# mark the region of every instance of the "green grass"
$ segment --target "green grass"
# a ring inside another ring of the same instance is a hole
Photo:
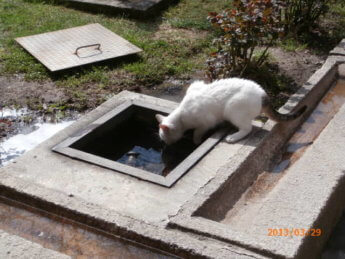
[[[226,5],[223,0],[206,0],[201,4],[199,0],[184,0],[166,10],[163,14],[153,21],[142,21],[126,18],[122,16],[107,16],[100,14],[92,14],[72,9],[46,1],[2,0],[0,6],[0,73],[12,75],[19,73],[24,74],[26,80],[43,80],[52,79],[56,81],[59,86],[75,88],[81,85],[94,84],[103,89],[114,83],[113,79],[119,73],[127,73],[126,79],[117,79],[116,84],[136,84],[149,85],[156,84],[171,76],[180,77],[189,77],[194,70],[204,67],[204,57],[209,53],[212,37],[201,33],[198,38],[198,31],[210,29],[206,17],[208,11],[221,9]],[[15,38],[88,24],[90,23],[99,23],[143,49],[143,51],[137,59],[126,62],[113,63],[109,65],[98,65],[82,68],[57,76],[51,73],[40,63],[15,42]],[[176,33],[168,38],[161,39],[155,35],[160,31],[160,25],[174,29],[185,28],[194,30],[196,37],[189,38],[184,36],[174,39]]]
[[[333,25],[330,32],[329,30],[328,32],[329,27],[324,28],[326,32],[327,30],[330,38],[331,38],[338,42],[339,41],[344,38],[345,38],[345,29],[344,31],[345,23],[345,3],[339,0],[337,4],[335,4],[330,7],[330,11],[326,17],[329,21],[332,21]]]
[[[227,0],[223,1],[205,0],[200,1],[196,0],[187,0],[183,1],[180,1],[178,5],[174,8],[170,8],[170,10],[165,13],[164,16],[170,24],[176,27],[181,28],[210,29],[210,24],[207,20],[207,16],[209,12],[215,11],[217,12],[224,9],[231,7],[231,1]]]
[[[289,52],[296,51],[300,51],[305,50],[308,46],[308,44],[306,43],[302,43],[291,37],[285,39],[281,42],[280,42],[279,46],[286,51],[291,51]]]
[[[317,26],[310,31],[297,35],[289,35],[278,45],[287,51],[298,51],[308,49],[316,53],[325,55],[339,43],[345,36],[345,30],[343,29],[345,26],[345,4],[341,4],[341,0],[338,0],[338,3],[334,3],[330,4],[330,8],[328,12],[325,16],[320,17]]]
[[[125,89],[139,85],[149,87],[160,83],[169,77],[182,78],[190,78],[196,70],[203,69],[208,55],[212,50],[212,40],[217,32],[211,28],[207,18],[208,11],[218,11],[231,7],[231,0],[180,0],[154,19],[142,21],[128,18],[120,15],[113,16],[89,13],[54,4],[54,0],[0,0],[0,73],[9,75],[22,74],[26,80],[37,81],[54,80],[57,86],[63,88],[70,96],[75,105],[60,103],[52,106],[54,110],[76,105],[80,108],[90,107],[90,99],[95,97],[98,103],[118,90]],[[99,23],[141,48],[143,52],[135,59],[115,61],[83,67],[55,74],[51,73],[40,63],[15,42],[14,38],[84,25],[92,23]],[[326,17],[322,18],[321,27],[324,23],[325,33],[312,34],[302,39],[287,38],[280,45],[283,49],[290,51],[308,49],[312,48],[326,52],[335,46],[340,39],[345,37],[345,6],[339,4],[331,6],[331,10]],[[274,81],[276,85],[285,85],[288,80],[279,78],[265,81]]]

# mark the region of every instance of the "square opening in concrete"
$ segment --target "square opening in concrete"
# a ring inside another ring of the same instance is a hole
[[[154,115],[158,113],[165,115],[173,110],[156,105],[148,104],[137,101],[128,101],[109,112],[86,127],[73,136],[68,138],[53,148],[53,150],[62,154],[120,172],[169,187],[172,185],[209,151],[221,138],[220,132],[216,132],[199,146],[194,145],[192,139],[191,134],[187,134],[179,141],[173,145],[167,146],[159,139],[158,132],[158,123]]]

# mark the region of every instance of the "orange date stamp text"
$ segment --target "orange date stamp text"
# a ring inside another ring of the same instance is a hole
[[[268,232],[267,235],[270,236],[283,236],[287,237],[296,236],[305,236],[318,237],[322,235],[322,230],[319,228],[313,228],[309,229],[301,228],[268,228]]]

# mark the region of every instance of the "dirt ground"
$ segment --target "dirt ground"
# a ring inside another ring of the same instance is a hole
[[[26,82],[22,74],[10,77],[0,76],[0,139],[13,134],[17,129],[16,124],[20,123],[23,124],[23,118],[2,118],[1,113],[1,109],[5,107],[28,107],[37,111],[41,117],[45,113],[52,113],[47,108],[51,104],[55,104],[59,103],[63,104],[75,102],[73,94],[70,90],[57,86],[54,81],[36,82]],[[105,100],[115,94],[122,90],[128,90],[163,98],[178,102],[182,99],[185,91],[190,83],[195,80],[200,80],[204,79],[204,75],[201,70],[192,76],[192,78],[188,80],[176,78],[169,78],[161,84],[148,88],[139,85],[129,88],[120,85],[116,85],[114,78],[114,85],[106,89],[101,89],[90,86],[84,86],[82,90],[87,97],[84,104],[79,104],[85,110],[89,110],[94,108],[99,104],[101,100]],[[278,71],[293,82],[292,88],[296,89],[305,83],[310,76],[323,64],[325,57],[315,55],[307,50],[287,52],[279,48],[271,48],[270,53],[273,58],[272,62],[278,66]],[[283,96],[286,100],[289,96]],[[33,113],[32,117],[36,117]]]
[[[8,77],[0,76],[0,107],[5,107],[11,105],[22,107],[27,105],[31,102],[54,103],[62,101],[67,101],[68,97],[61,88],[55,86],[53,82],[26,82],[21,75],[18,75],[14,77]]]
[[[324,56],[318,56],[313,54],[308,50],[294,51],[288,52],[284,51],[280,48],[271,48],[270,53],[274,58],[274,62],[278,65],[280,73],[281,73],[290,78],[296,83],[298,87],[302,86],[308,79],[317,69],[321,67],[326,57]]]
[[[0,76],[0,108],[13,105],[17,107],[21,107],[38,103],[49,105],[51,103],[66,103],[73,101],[73,95],[66,89],[57,86],[53,81],[39,82],[28,82],[24,80],[22,75],[17,75],[13,77],[8,77]],[[325,57],[315,55],[306,50],[290,52],[283,51],[281,48],[271,48],[270,52],[274,59],[273,63],[277,64],[281,73],[292,80],[298,87],[305,83],[310,76],[323,64]],[[203,79],[203,73],[199,72],[190,80],[181,80],[178,78],[170,78],[161,84],[149,89],[139,86],[139,85],[126,90],[141,92],[157,96],[164,95],[169,95],[180,94],[180,88],[186,88],[191,81]],[[99,90],[101,89],[93,89],[91,85],[83,89],[87,96],[86,109],[94,108],[95,105],[98,104],[100,98],[104,99],[124,89],[122,86],[117,86],[114,82],[114,86],[109,89]]]

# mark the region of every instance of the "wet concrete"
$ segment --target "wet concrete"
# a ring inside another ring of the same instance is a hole
[[[131,16],[135,18],[143,19],[146,18],[151,18],[155,15],[162,11],[162,9],[166,8],[174,1],[168,0],[151,0],[147,1],[141,0],[88,0],[69,0],[65,1],[60,1],[62,4],[67,2],[69,7],[77,8],[82,10],[86,10],[92,12],[99,13],[97,12],[108,14],[123,14]]]
[[[167,254],[157,250],[153,250],[141,245],[121,239],[113,235],[108,234],[74,222],[65,218],[59,217],[55,215],[46,213],[20,203],[12,201],[0,196],[0,229],[11,234],[19,236],[23,238],[39,244],[46,248],[74,257],[81,258],[138,258],[157,258],[161,259],[170,258],[177,258],[172,255]]]
[[[261,173],[258,178],[254,183],[242,196],[235,206],[229,210],[225,216],[220,222],[224,224],[228,224],[237,229],[245,228],[246,222],[253,220],[251,215],[254,215],[259,212],[262,204],[269,193],[277,185],[279,181],[285,174],[288,168],[298,160],[328,124],[341,107],[345,102],[345,80],[339,79],[332,87],[324,97],[307,120],[302,125],[296,132],[288,142],[280,157],[276,161],[271,170]],[[240,225],[241,221],[244,225]]]

